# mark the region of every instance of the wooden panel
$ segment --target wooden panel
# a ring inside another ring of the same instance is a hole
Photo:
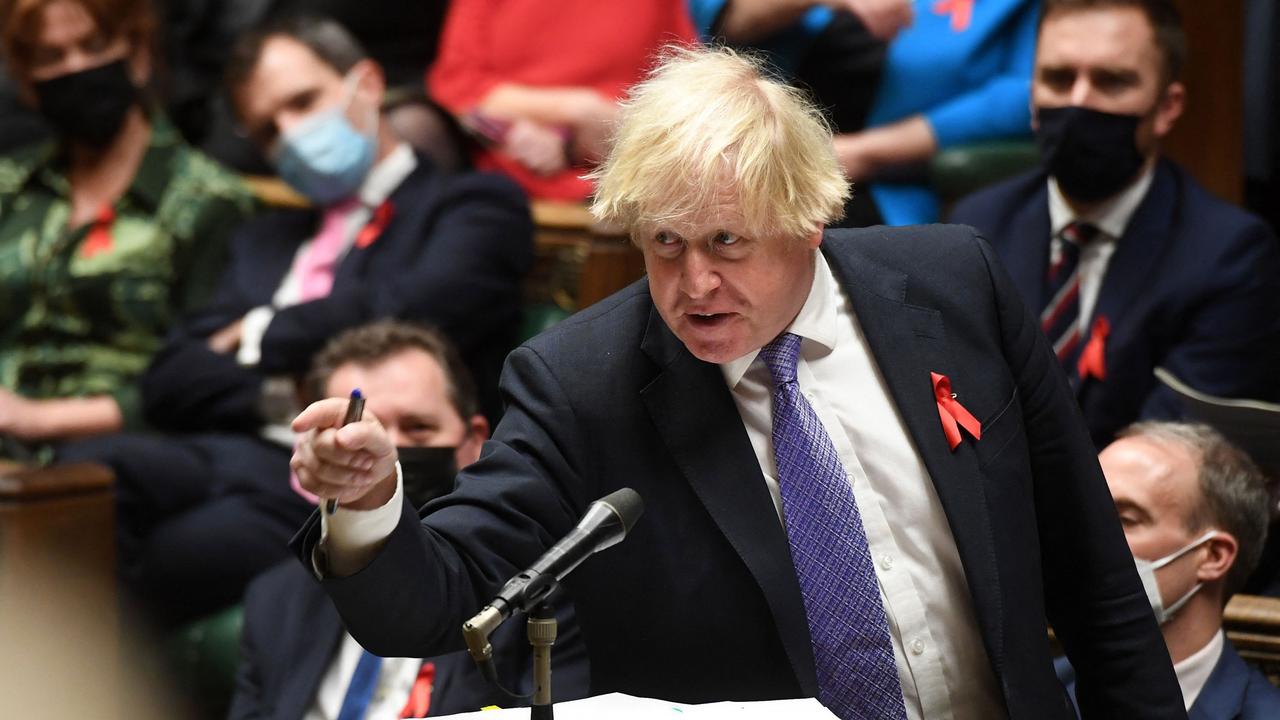
[[[9,473],[0,478],[0,593],[26,592],[46,568],[57,568],[65,578],[101,589],[109,598],[99,619],[112,635],[117,627],[115,592],[115,519],[111,472],[104,467],[85,464]]]
[[[1176,0],[1188,35],[1188,61],[1182,75],[1188,94],[1186,109],[1164,146],[1166,154],[1180,163],[1216,195],[1237,205],[1242,201],[1244,180],[1243,157],[1243,44],[1244,13],[1242,0],[1222,0],[1218,3],[1199,0]]]
[[[553,302],[567,310],[583,309],[618,291],[644,275],[643,255],[626,237],[609,228],[598,226],[583,205],[534,201],[532,205],[533,216],[538,226],[535,235],[537,259],[529,281],[528,298],[531,302]]]

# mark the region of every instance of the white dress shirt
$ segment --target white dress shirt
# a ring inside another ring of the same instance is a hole
[[[1220,629],[1204,647],[1174,665],[1174,669],[1184,700],[1185,709],[1189,710],[1200,694],[1221,657],[1225,643],[1224,634]]]
[[[1050,175],[1048,187],[1051,239],[1057,237],[1070,224],[1077,221],[1091,223],[1100,231],[1097,237],[1081,249],[1078,265],[1080,280],[1080,305],[1079,322],[1082,337],[1088,339],[1093,314],[1109,261],[1115,250],[1117,241],[1122,238],[1134,213],[1148,192],[1154,177],[1154,165],[1149,165],[1134,183],[1117,195],[1085,214],[1077,214],[1066,201],[1056,180]]]
[[[984,648],[960,558],[939,498],[870,351],[855,313],[821,253],[815,253],[815,277],[807,299],[788,331],[803,338],[797,371],[799,386],[827,430],[849,478],[862,519],[881,590],[908,717],[936,719],[997,718],[1004,715],[1003,702]],[[780,518],[782,505],[772,446],[772,384],[768,369],[755,351],[721,366]]]
[[[805,304],[788,330],[804,338],[797,370],[800,387],[830,435],[848,475],[862,518],[881,590],[908,717],[914,720],[986,720],[1005,716],[1003,701],[983,645],[961,561],[935,488],[891,398],[851,306],[821,253],[815,253],[815,277]],[[755,362],[758,350],[721,366],[781,520],[781,500],[772,449],[771,379],[763,362]],[[399,521],[403,494],[399,491],[385,506],[369,511],[338,510],[324,543],[331,555],[330,573],[341,576],[355,573],[367,563]],[[361,516],[358,530],[353,533],[345,514]]]
[[[342,641],[319,685],[316,696],[310,708],[302,720],[337,720],[357,665],[364,652],[363,647],[350,635],[344,632]],[[415,658],[384,658],[371,699],[363,720],[397,720],[408,701],[423,661]]]

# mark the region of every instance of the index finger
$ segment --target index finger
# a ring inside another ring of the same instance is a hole
[[[299,433],[305,432],[309,430],[340,426],[345,417],[348,399],[340,398],[329,398],[312,403],[295,418],[291,425],[293,431]]]

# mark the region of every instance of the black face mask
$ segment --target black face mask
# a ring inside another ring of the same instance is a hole
[[[405,497],[415,508],[420,508],[428,502],[453,490],[457,473],[455,454],[456,447],[396,447],[403,477]]]
[[[101,66],[34,83],[34,88],[41,114],[63,140],[81,143],[100,149],[106,146],[117,136],[128,112],[138,100],[139,94],[128,75],[126,61],[122,59]]]
[[[1112,114],[1078,106],[1038,109],[1037,141],[1044,170],[1056,179],[1062,191],[1070,198],[1084,202],[1096,202],[1112,196],[1121,191],[1138,173],[1145,159],[1136,146],[1136,130],[1143,116]]]

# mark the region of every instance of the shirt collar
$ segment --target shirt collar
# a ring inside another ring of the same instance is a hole
[[[382,204],[417,166],[417,159],[407,143],[399,142],[390,153],[373,167],[365,178],[357,194],[362,204],[371,208],[375,208]]]
[[[1224,648],[1224,634],[1220,629],[1204,647],[1174,665],[1174,670],[1184,698],[1185,708],[1189,709],[1203,689],[1219,660]]]
[[[830,352],[836,345],[838,316],[836,304],[836,282],[823,253],[814,251],[814,275],[808,295],[797,316],[784,332],[790,332],[816,344]],[[731,389],[737,386],[758,355],[758,348],[720,365],[727,384]]]
[[[1048,180],[1050,221],[1053,237],[1059,235],[1066,226],[1076,221],[1083,221],[1093,224],[1109,238],[1118,239],[1122,237],[1132,217],[1151,185],[1154,175],[1154,163],[1149,163],[1135,183],[1131,183],[1125,190],[1102,203],[1090,212],[1082,215],[1077,215],[1067,202],[1056,179],[1050,176]]]

